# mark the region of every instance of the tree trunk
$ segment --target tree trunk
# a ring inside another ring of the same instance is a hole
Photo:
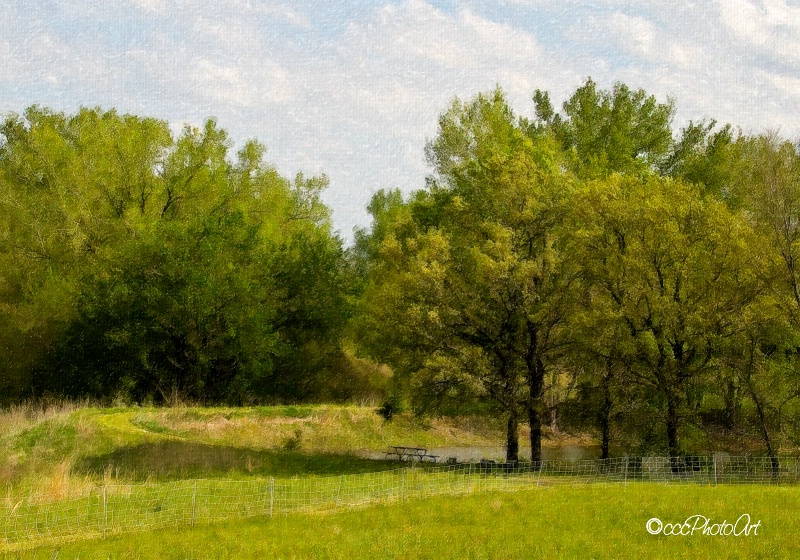
[[[734,380],[728,380],[724,387],[723,395],[725,402],[725,410],[723,416],[723,421],[725,428],[731,431],[735,431],[737,429],[739,412],[739,402],[738,389],[733,381]]]
[[[678,437],[678,397],[673,393],[669,393],[667,400],[667,413],[666,422],[668,446],[671,468],[674,473],[680,470],[679,464],[680,462],[679,457],[680,453]]]
[[[541,445],[542,432],[541,425],[541,415],[538,406],[529,406],[528,412],[529,414],[530,434],[531,456],[531,462],[539,462],[542,460]]]
[[[519,421],[517,411],[512,411],[509,416],[507,427],[507,440],[506,463],[514,463],[519,461],[519,448],[518,429]]]
[[[604,401],[600,419],[602,435],[601,448],[601,459],[607,459],[609,456],[610,430],[610,418],[612,407],[612,403],[608,384],[603,384],[604,394]]]
[[[536,325],[528,320],[527,326],[528,334],[530,338],[526,355],[527,379],[529,391],[527,403],[530,431],[531,461],[539,463],[542,459],[541,449],[542,427],[542,415],[544,408],[543,395],[545,368],[542,360],[538,343],[539,339]]]
[[[765,412],[760,400],[756,397],[755,392],[751,390],[751,396],[756,406],[757,413],[759,418],[759,426],[763,440],[765,444],[768,455],[770,459],[771,467],[771,473],[773,478],[777,478],[779,474],[779,460],[773,446],[770,435]]]

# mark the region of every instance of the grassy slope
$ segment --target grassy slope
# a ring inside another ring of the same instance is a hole
[[[354,455],[384,450],[390,445],[450,446],[455,445],[500,445],[503,440],[501,428],[475,419],[416,421],[406,414],[387,424],[369,407],[323,405],[244,408],[106,409],[65,407],[46,411],[16,410],[0,415],[0,482],[7,496],[37,492],[58,495],[70,489],[112,478],[119,481],[160,480],[202,476],[290,476],[306,474],[336,474],[380,470],[388,465],[382,461],[371,461]]]
[[[651,484],[620,486],[573,486],[476,495],[467,497],[440,497],[328,515],[293,515],[271,519],[259,519],[140,534],[39,549],[12,556],[22,558],[206,559],[211,558],[493,558],[790,558],[800,556],[796,512],[800,506],[800,489],[781,487],[708,487],[688,486],[668,487]],[[733,521],[744,512],[762,523],[757,536],[746,537],[692,536],[680,537],[650,536],[645,529],[646,520],[656,516],[666,522],[681,521],[696,513],[717,521]]]

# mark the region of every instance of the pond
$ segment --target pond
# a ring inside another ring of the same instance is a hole
[[[451,446],[449,447],[435,447],[427,449],[428,455],[435,455],[439,457],[438,462],[445,462],[448,457],[455,457],[458,462],[464,463],[468,462],[477,463],[483,459],[501,462],[505,460],[506,454],[506,446]],[[543,460],[560,461],[573,461],[598,459],[600,455],[600,446],[594,445],[566,445],[562,446],[543,446],[542,450]],[[530,447],[521,447],[519,453],[521,461],[530,461]],[[385,453],[371,452],[364,456],[375,459],[385,458]]]

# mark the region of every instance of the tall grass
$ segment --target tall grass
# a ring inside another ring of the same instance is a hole
[[[12,404],[5,407],[0,406],[0,436],[12,436],[22,431],[52,419],[65,416],[77,410],[88,408],[94,405],[91,401],[87,400],[43,399]]]

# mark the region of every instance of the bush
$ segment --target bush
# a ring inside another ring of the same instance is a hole
[[[391,421],[393,417],[403,411],[402,402],[398,397],[391,397],[386,401],[385,401],[381,407],[376,410],[376,413],[380,415],[385,421]]]

